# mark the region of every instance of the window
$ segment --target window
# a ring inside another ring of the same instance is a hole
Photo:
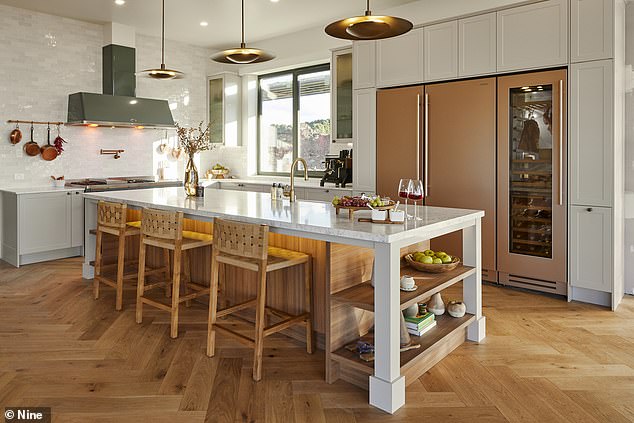
[[[259,76],[259,115],[258,152],[258,173],[271,175],[288,174],[294,158],[301,157],[305,159],[312,176],[318,176],[316,171],[323,170],[323,163],[325,156],[329,152],[330,138],[330,69],[328,64]]]

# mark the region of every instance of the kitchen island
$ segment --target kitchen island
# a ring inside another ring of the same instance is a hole
[[[420,207],[418,214],[422,220],[401,225],[382,225],[349,220],[346,215],[337,216],[330,203],[303,201],[272,201],[268,194],[249,192],[206,190],[205,198],[187,198],[182,188],[158,188],[147,190],[85,194],[86,258],[84,265],[84,278],[92,278],[91,262],[94,258],[95,241],[90,232],[96,225],[96,203],[100,200],[124,203],[131,209],[152,208],[182,212],[199,231],[203,222],[212,222],[216,217],[250,223],[269,225],[272,236],[271,244],[289,246],[311,253],[315,262],[313,275],[315,312],[321,314],[323,338],[320,345],[326,350],[326,379],[330,382],[340,377],[369,389],[369,403],[392,414],[404,404],[406,380],[417,377],[467,339],[479,343],[485,336],[485,319],[482,315],[481,286],[481,235],[480,222],[485,212],[479,211],[430,207]],[[457,270],[441,276],[422,278],[421,289],[413,293],[400,292],[399,285],[403,253],[413,246],[419,248],[432,238],[460,230],[463,234],[463,263]],[[400,353],[400,310],[459,281],[463,281],[463,300],[467,306],[467,315],[459,320],[442,315],[436,328],[418,341],[422,347],[405,353]],[[342,347],[357,337],[367,334],[374,325],[375,363],[365,363],[355,357],[350,357]],[[271,297],[293,309],[301,295],[281,292]],[[240,281],[245,279],[227,271],[225,276]],[[316,330],[319,334],[321,326],[317,323]],[[356,323],[352,331],[350,322]]]

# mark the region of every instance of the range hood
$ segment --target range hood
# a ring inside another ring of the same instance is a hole
[[[140,98],[135,96],[136,83],[135,68],[135,48],[111,44],[103,47],[103,94],[81,92],[69,94],[67,123],[70,125],[124,127],[135,128],[153,128],[174,127],[174,122],[167,100]]]

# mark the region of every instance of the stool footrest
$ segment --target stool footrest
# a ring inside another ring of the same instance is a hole
[[[214,329],[219,330],[233,336],[238,340],[243,343],[253,347],[255,346],[255,341],[251,338],[235,331],[218,324],[213,324]]]
[[[294,318],[298,316],[294,315],[293,315],[281,310],[271,307],[267,306],[266,305],[265,310],[271,314],[284,319]]]
[[[101,275],[95,275],[94,278],[100,282],[113,288],[117,288],[117,286],[116,281],[112,280]]]
[[[208,294],[210,291],[210,287],[191,282],[187,282],[186,284],[188,288],[190,288],[197,291],[206,291]]]
[[[273,334],[288,328],[298,323],[306,321],[310,316],[309,312],[304,314],[293,317],[282,321],[265,328],[263,332],[263,336],[265,337]]]
[[[143,292],[146,292],[150,290],[154,289],[158,287],[164,287],[171,284],[171,282],[161,281],[163,282],[157,282],[150,284],[145,284],[143,288]]]
[[[144,303],[166,311],[171,312],[171,305],[166,305],[166,304],[143,297],[139,299]]]
[[[206,295],[210,292],[206,291],[208,292],[201,291],[200,291],[185,295],[181,295],[179,298],[179,302],[183,302],[191,300],[197,298],[201,296]]]
[[[249,308],[257,304],[257,299],[253,299],[248,301],[226,308],[222,310],[218,310],[216,314],[218,318],[219,317],[223,317],[232,314],[241,310]]]

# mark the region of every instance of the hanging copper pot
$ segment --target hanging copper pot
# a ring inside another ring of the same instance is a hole
[[[36,156],[40,153],[40,149],[38,144],[33,140],[34,128],[33,123],[31,123],[30,132],[30,140],[29,142],[25,144],[24,148],[27,155],[32,156]]]
[[[22,134],[19,128],[19,123],[17,123],[15,128],[10,134],[10,140],[11,144],[16,144],[20,142],[22,138]]]
[[[47,128],[47,144],[41,147],[41,154],[42,158],[46,161],[51,161],[55,159],[58,155],[58,152],[54,145],[51,144],[50,139],[50,125],[48,125]]]

